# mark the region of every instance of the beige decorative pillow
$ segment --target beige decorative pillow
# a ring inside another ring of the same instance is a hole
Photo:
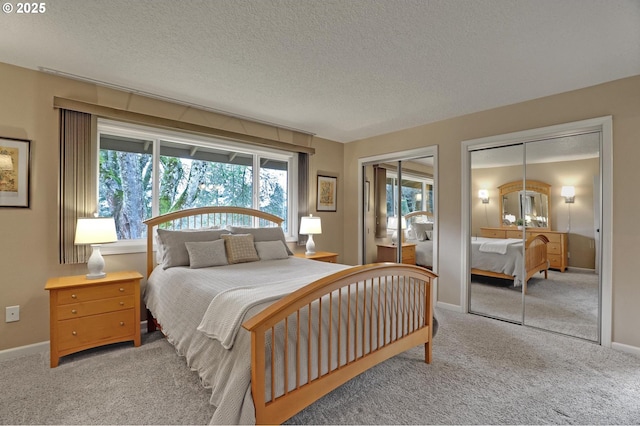
[[[226,234],[221,236],[224,239],[228,263],[233,264],[256,261],[260,260],[254,245],[254,238],[252,234]]]
[[[294,255],[288,247],[282,227],[273,227],[257,228],[234,226],[227,226],[228,231],[234,234],[252,234],[254,237],[254,242],[275,241],[282,241],[289,256],[290,255]]]
[[[216,266],[220,266],[227,265],[228,263],[226,256],[224,240],[220,239],[214,241],[196,242],[184,242],[189,255],[190,267],[192,269]]]
[[[157,235],[162,246],[162,267],[165,269],[177,266],[189,266],[189,255],[185,243],[188,242],[194,242],[213,241],[219,239],[221,235],[230,232],[224,229],[216,230],[194,231],[174,231],[158,229]]]
[[[255,247],[257,252],[260,260],[270,260],[287,259],[289,256],[287,252],[286,247],[282,242],[278,240],[279,241],[255,241]]]

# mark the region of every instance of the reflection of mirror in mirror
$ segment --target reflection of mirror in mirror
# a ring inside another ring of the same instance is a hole
[[[503,227],[521,226],[550,229],[549,219],[550,215],[549,210],[549,185],[542,182],[532,181],[528,181],[526,190],[523,190],[522,182],[519,181],[505,184],[500,187],[502,208],[501,211],[501,222]]]

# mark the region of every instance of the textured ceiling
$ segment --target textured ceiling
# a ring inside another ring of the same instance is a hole
[[[15,12],[0,15],[0,61],[34,69],[49,69],[302,130],[336,141],[345,142],[640,74],[640,0],[264,0],[186,1],[164,0],[48,0],[45,14],[20,15]]]

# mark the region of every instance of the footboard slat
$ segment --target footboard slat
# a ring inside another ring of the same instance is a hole
[[[353,267],[328,276],[306,286],[278,301],[243,324],[252,336],[252,390],[257,423],[281,423],[322,396],[371,367],[416,345],[425,344],[425,362],[431,362],[432,314],[432,282],[436,276],[431,271],[411,265],[386,263]],[[296,336],[295,348],[288,349],[294,339],[288,335]],[[307,351],[301,351],[301,345],[306,345]],[[271,366],[265,373],[264,366]],[[301,323],[306,325],[302,330]]]

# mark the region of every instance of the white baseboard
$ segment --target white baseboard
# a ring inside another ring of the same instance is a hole
[[[4,350],[0,350],[0,362],[24,356],[48,352],[50,347],[50,342],[48,341],[32,344]],[[140,323],[141,334],[147,333],[147,321],[145,320]]]
[[[637,347],[614,342],[611,343],[611,348],[618,351],[640,356],[640,347]]]
[[[436,302],[436,307],[441,308],[452,311],[461,312],[459,313],[464,313],[464,311],[461,306],[442,302]]]
[[[48,352],[50,346],[48,341],[38,343],[12,348],[0,351],[0,362],[24,356]]]

